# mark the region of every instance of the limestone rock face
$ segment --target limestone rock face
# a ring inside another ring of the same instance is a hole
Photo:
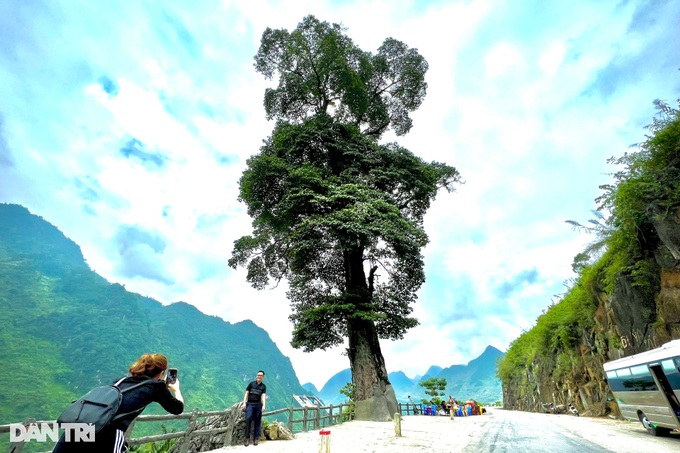
[[[674,339],[680,338],[680,209],[671,212],[667,212],[654,205],[648,211],[648,215],[653,224],[661,243],[654,256],[661,269],[660,282],[660,290],[656,302],[656,310],[657,318],[654,324],[654,334],[656,343],[661,344]]]
[[[658,338],[659,342],[664,343],[673,339],[680,338],[680,272],[661,271],[661,289],[657,301],[657,311],[659,324],[655,330],[655,334]]]
[[[668,250],[675,260],[680,260],[680,208],[669,213],[654,203],[647,209],[647,215],[654,227],[658,236],[664,247]]]

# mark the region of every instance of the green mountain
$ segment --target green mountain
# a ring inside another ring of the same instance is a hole
[[[336,405],[345,402],[346,398],[344,395],[340,394],[339,390],[344,387],[347,383],[352,381],[351,370],[348,368],[341,371],[332,376],[320,390],[317,396],[327,405],[331,404]]]
[[[395,391],[397,398],[400,402],[407,402],[408,395],[412,395],[413,392],[416,388],[417,382],[412,379],[408,378],[406,374],[401,371],[388,373],[389,379]]]
[[[436,377],[442,371],[442,367],[434,365],[433,365],[428,368],[428,369],[423,376],[418,379],[417,382],[419,382],[422,380],[432,377]]]
[[[447,385],[444,396],[452,395],[457,399],[464,399],[473,398],[478,401],[486,403],[491,403],[502,400],[502,388],[501,381],[497,378],[496,373],[498,360],[506,355],[493,346],[487,346],[484,352],[466,365],[455,365],[441,370],[435,377],[447,379]]]
[[[71,401],[96,385],[107,384],[126,373],[129,365],[144,352],[159,352],[165,354],[173,367],[178,367],[186,409],[219,410],[241,400],[246,386],[260,368],[266,371],[270,410],[289,406],[292,393],[304,393],[289,359],[282,354],[265,331],[249,320],[233,324],[216,317],[205,315],[189,303],[179,302],[166,306],[152,299],[127,291],[122,285],[108,282],[89,268],[77,244],[65,237],[57,228],[18,205],[0,204],[0,367],[0,424],[19,422],[28,417],[54,420]],[[146,411],[163,412],[154,403]]]
[[[312,395],[317,395],[319,394],[319,390],[315,387],[313,383],[309,382],[310,383],[303,384],[302,387],[309,393],[314,394]]]

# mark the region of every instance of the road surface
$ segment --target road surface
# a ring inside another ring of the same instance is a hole
[[[354,421],[331,427],[331,453],[411,453],[416,452],[439,453],[465,452],[484,453],[488,452],[501,453],[549,452],[560,453],[602,453],[606,452],[629,453],[648,451],[669,452],[680,451],[680,434],[675,434],[668,438],[656,438],[647,434],[640,423],[566,415],[541,414],[490,409],[486,415],[458,418],[451,420],[447,417],[435,416],[403,416],[402,437],[396,437],[393,422],[372,422]],[[288,441],[263,441],[257,446],[233,446],[214,451],[220,452],[247,451],[253,453],[277,452],[284,453],[303,453],[318,452],[320,438],[318,431],[296,434],[296,439]]]

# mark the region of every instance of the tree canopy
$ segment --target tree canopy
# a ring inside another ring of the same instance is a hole
[[[278,87],[266,89],[264,103],[267,118],[297,122],[319,114],[332,114],[336,121],[357,126],[364,136],[379,137],[391,126],[397,135],[403,135],[411,129],[412,123],[408,113],[419,107],[426,93],[425,73],[428,68],[427,62],[417,51],[392,38],[386,38],[376,54],[362,51],[343,33],[345,29],[340,25],[323,22],[310,15],[304,18],[294,31],[266,29],[262,37],[260,48],[255,57],[255,69],[269,79],[279,74]]]
[[[425,74],[428,64],[417,51],[392,38],[386,39],[375,54],[360,50],[344,33],[344,27],[307,16],[294,31],[266,29],[254,61],[256,69],[270,79],[278,76],[278,87],[265,90],[264,103],[267,119],[276,119],[276,126],[257,154],[250,158],[240,181],[240,196],[253,220],[253,233],[236,240],[229,266],[247,266],[247,279],[255,288],[263,288],[273,281],[288,280],[294,327],[292,345],[307,351],[325,349],[349,340],[348,354],[356,387],[357,417],[377,420],[391,417],[397,407],[380,348],[379,338],[400,339],[408,329],[417,325],[411,306],[424,279],[421,249],[427,242],[422,219],[439,189],[452,190],[460,178],[456,169],[439,162],[427,163],[396,143],[380,143],[381,135],[390,128],[399,136],[408,132],[413,124],[408,114],[420,105],[426,92]]]
[[[380,145],[366,138],[352,125],[338,123],[328,115],[320,114],[299,125],[280,123],[259,154],[251,158],[240,182],[241,198],[248,206],[248,213],[253,219],[253,234],[236,241],[230,265],[247,265],[247,278],[255,288],[264,288],[273,278],[275,282],[285,278],[290,282],[289,297],[293,307],[294,345],[308,350],[323,349],[341,343],[346,333],[346,321],[353,317],[374,321],[381,338],[400,339],[406,330],[418,322],[409,316],[416,292],[424,280],[422,257],[419,250],[428,242],[422,226],[423,216],[439,188],[451,189],[458,176],[457,170],[440,163],[427,163],[396,144]],[[366,288],[350,288],[348,280],[348,257],[357,253],[358,264],[370,263]]]
[[[442,398],[445,394],[445,390],[447,385],[447,380],[444,378],[431,377],[418,383],[419,385],[425,389],[425,393],[431,398],[427,399],[422,399],[421,401],[426,404],[433,403],[437,405],[437,406],[441,404]]]

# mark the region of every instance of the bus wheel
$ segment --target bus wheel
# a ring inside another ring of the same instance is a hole
[[[659,427],[652,423],[643,412],[639,412],[639,419],[642,424],[649,434],[659,437],[664,436],[670,433],[670,429]]]

